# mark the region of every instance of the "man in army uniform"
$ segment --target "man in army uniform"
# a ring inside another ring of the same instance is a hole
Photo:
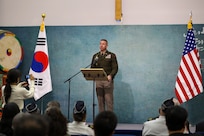
[[[114,84],[113,80],[118,70],[118,65],[116,55],[113,53],[108,51],[107,49],[108,45],[108,41],[105,39],[101,39],[100,42],[100,51],[97,53],[93,55],[92,59],[91,68],[103,68],[107,75],[107,77],[108,81],[96,81],[96,91],[98,100],[99,108],[99,112],[104,111],[106,109],[110,111],[113,111],[113,94]]]

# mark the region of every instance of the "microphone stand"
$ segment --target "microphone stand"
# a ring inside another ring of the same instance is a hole
[[[64,81],[64,83],[69,82],[68,86],[69,84],[68,91],[68,123],[70,120],[69,119],[70,105],[70,91],[71,91],[70,87],[71,79],[73,78],[81,72],[82,71],[78,71],[77,73],[71,76],[71,77]],[[92,65],[90,63],[89,65],[84,68],[87,68]]]

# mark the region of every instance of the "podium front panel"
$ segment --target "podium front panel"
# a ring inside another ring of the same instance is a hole
[[[107,81],[108,80],[107,75],[103,69],[104,68],[84,68],[86,69],[81,69],[82,72],[86,80],[96,80]]]

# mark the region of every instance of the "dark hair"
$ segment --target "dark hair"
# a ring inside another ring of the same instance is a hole
[[[4,90],[5,102],[8,103],[8,101],[11,95],[11,84],[13,83],[17,83],[18,82],[18,78],[22,77],[21,76],[21,74],[20,70],[19,70],[15,68],[11,69],[8,71],[6,82],[5,89]]]
[[[19,120],[15,126],[14,131],[14,136],[47,136],[48,132],[48,122],[44,119],[42,115],[38,114],[24,114],[17,120]]]
[[[78,114],[73,114],[73,117],[75,121],[80,122],[84,120],[85,117],[86,119],[86,113],[76,113]]]
[[[169,99],[163,102],[163,104],[161,106],[162,111],[165,113],[166,113],[166,110],[174,106],[173,98],[172,98],[170,99]]]
[[[102,39],[99,41],[105,41],[108,46],[108,41],[106,39]]]
[[[174,106],[168,109],[167,110],[165,115],[166,121],[166,123],[168,130],[172,131],[181,130],[183,128],[185,128],[185,123],[187,119],[188,115],[188,114],[185,108],[184,108],[180,106]]]
[[[62,136],[66,135],[67,131],[67,122],[68,122],[66,118],[62,113],[59,108],[58,108],[54,106],[52,107],[48,107],[46,110],[45,114],[45,118],[48,120],[49,124],[49,130],[48,135],[51,136]]]
[[[59,102],[55,100],[51,101],[50,100],[47,104],[47,108],[50,107],[54,106],[60,108],[61,107]]]
[[[12,136],[13,134],[12,125],[12,121],[15,116],[20,112],[20,110],[17,104],[13,102],[11,102],[7,103],[4,107],[2,112],[2,116],[0,124],[0,133],[6,134],[8,136]]]
[[[94,130],[95,136],[107,136],[111,135],[114,131],[117,125],[117,116],[111,111],[102,111],[104,112],[100,112],[96,117],[94,121]]]

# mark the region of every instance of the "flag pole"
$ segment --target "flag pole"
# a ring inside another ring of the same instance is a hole
[[[175,93],[180,103],[183,103],[193,98],[203,92],[202,76],[201,71],[201,65],[199,53],[196,43],[195,36],[193,31],[192,16],[192,11],[190,14],[190,18],[188,22],[187,27],[188,28],[184,45],[184,47],[179,68],[176,80],[175,89]]]
[[[41,16],[42,16],[42,22],[40,28],[41,33],[43,30],[44,32],[45,27],[44,20],[46,16],[44,12]],[[41,114],[44,114],[44,109],[43,111],[44,105],[43,107],[44,103],[44,95],[41,100]]]
[[[35,86],[34,99],[37,100],[41,98],[42,98],[41,104],[41,110],[43,113],[43,106],[42,108],[43,102],[43,98],[42,97],[46,94],[52,91],[52,82],[50,73],[49,54],[48,55],[47,39],[46,32],[44,20],[46,15],[43,13],[42,15],[41,13],[42,21],[40,25],[38,36],[36,43],[36,47],[35,48],[31,66],[30,69],[29,74],[32,74],[35,78]]]
[[[44,31],[45,27],[44,18],[45,20],[46,14],[44,13],[40,16],[42,16],[42,22],[40,27],[40,31]]]

